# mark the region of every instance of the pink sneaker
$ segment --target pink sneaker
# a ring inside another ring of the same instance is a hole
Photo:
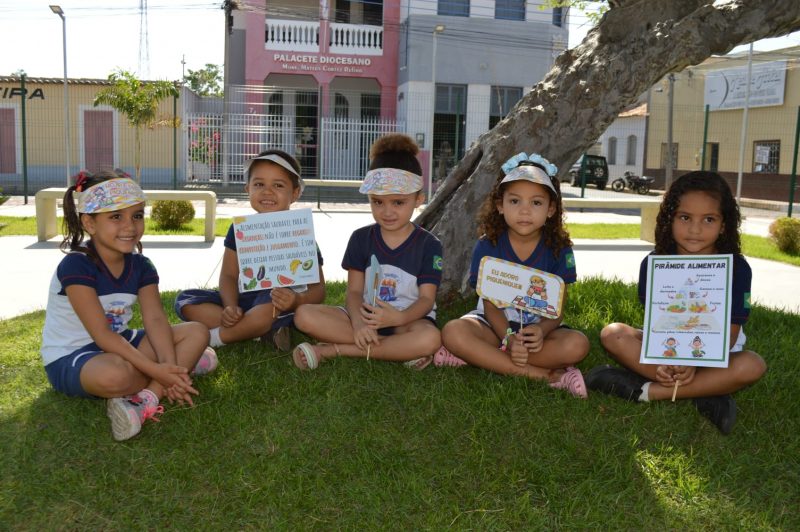
[[[586,399],[588,396],[587,389],[581,371],[574,367],[568,367],[564,373],[558,381],[550,383],[550,387],[557,389],[564,390],[579,398]]]
[[[200,376],[208,374],[214,371],[218,365],[218,358],[214,349],[209,346],[205,350],[199,359],[194,368],[190,373],[191,376]]]
[[[433,362],[435,367],[459,367],[467,365],[467,362],[454,355],[443,346],[441,346],[439,350],[433,355]]]
[[[111,421],[113,438],[117,441],[127,440],[138,434],[144,421],[148,419],[159,421],[158,417],[164,410],[155,394],[150,389],[144,389],[138,393],[123,397],[108,399],[107,404],[107,414]]]

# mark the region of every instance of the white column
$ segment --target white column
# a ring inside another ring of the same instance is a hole
[[[487,84],[469,84],[467,92],[466,127],[465,136],[465,151],[469,149],[471,143],[475,141],[479,136],[487,131],[489,126],[490,96],[491,86]]]

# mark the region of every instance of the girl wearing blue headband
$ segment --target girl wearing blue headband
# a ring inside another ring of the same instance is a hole
[[[472,288],[476,287],[481,258],[489,256],[559,275],[567,285],[576,281],[575,261],[569,236],[563,225],[563,214],[556,167],[540,155],[520,153],[507,161],[502,167],[503,173],[482,206],[479,216],[479,239],[474,249],[469,278]],[[477,309],[459,319],[448,322],[442,330],[443,348],[433,357],[436,365],[458,365],[467,363],[502,374],[524,376],[549,382],[551,387],[566,390],[578,397],[586,398],[586,390],[581,372],[573,366],[588,354],[589,342],[583,334],[562,324],[560,318],[552,319],[525,312],[520,313],[512,307],[499,308],[487,300],[479,300]]]

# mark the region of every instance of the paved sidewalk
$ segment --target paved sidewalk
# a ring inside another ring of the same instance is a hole
[[[0,320],[45,307],[49,281],[63,255],[59,249],[60,238],[54,238],[47,242],[37,242],[35,236],[0,236],[0,295]],[[216,286],[223,249],[222,237],[208,244],[200,234],[187,236],[164,236],[146,235],[143,239],[144,252],[155,264],[159,272],[161,291],[195,287]],[[367,206],[363,204],[324,204],[318,210],[315,203],[296,203],[292,208],[312,208],[316,235],[324,260],[323,272],[327,280],[346,280],[346,272],[339,267],[349,236],[355,229],[373,222]],[[652,248],[652,244],[639,240],[599,240],[579,239],[574,242],[579,278],[599,276],[636,283],[640,261]],[[753,291],[755,303],[800,313],[800,304],[790,288],[800,283],[800,268],[761,259],[748,259],[754,271]],[[568,221],[575,223],[639,223],[639,216],[611,213],[567,213]],[[748,215],[745,225],[745,232],[764,236],[772,219],[783,214],[758,212]],[[0,216],[34,216],[33,197],[27,206],[22,204],[21,198],[15,197],[0,207]],[[218,206],[218,216],[223,217],[253,213],[246,201],[221,200]]]

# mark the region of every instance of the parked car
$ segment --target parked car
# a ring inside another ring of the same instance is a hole
[[[584,154],[577,162],[572,165],[569,173],[571,185],[579,187],[584,183],[596,185],[599,190],[603,190],[607,186],[609,173],[606,158],[602,156]]]

